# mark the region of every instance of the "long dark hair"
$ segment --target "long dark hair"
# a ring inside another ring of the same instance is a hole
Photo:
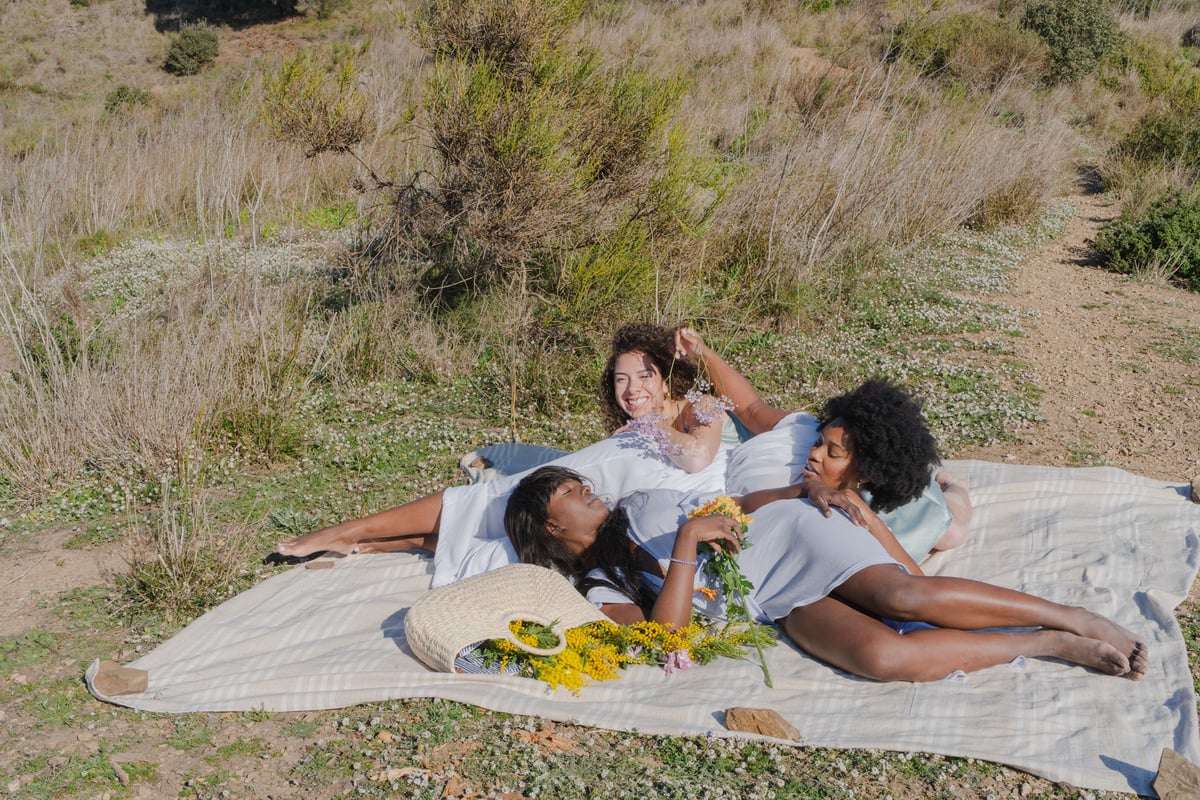
[[[827,400],[820,416],[822,428],[839,417],[844,424],[852,451],[852,464],[872,496],[872,507],[878,511],[890,511],[920,496],[930,481],[932,470],[940,463],[935,440],[924,419],[920,401],[902,387],[882,379],[871,379],[852,391]]]
[[[507,502],[504,518],[505,530],[521,562],[534,564],[557,570],[571,579],[584,596],[593,587],[606,585],[627,595],[644,609],[652,605],[654,597],[644,586],[628,534],[628,518],[621,508],[613,509],[600,527],[594,544],[581,555],[572,554],[560,540],[549,533],[548,504],[555,490],[565,482],[571,480],[587,483],[587,478],[570,469],[557,466],[544,466],[533,471],[517,484]],[[592,569],[599,569],[605,577],[586,577]]]
[[[675,358],[674,330],[652,323],[630,323],[619,328],[614,335],[610,355],[602,374],[600,388],[600,401],[604,427],[610,433],[629,421],[617,402],[614,381],[615,365],[619,356],[632,352],[644,353],[656,367],[667,382],[668,397],[675,399],[681,398],[696,384],[696,367],[692,362]]]

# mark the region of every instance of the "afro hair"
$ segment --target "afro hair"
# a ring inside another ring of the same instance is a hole
[[[881,379],[871,379],[852,391],[827,400],[820,415],[821,427],[840,419],[849,437],[854,466],[872,497],[872,508],[877,511],[890,511],[920,496],[929,483],[933,469],[940,463],[935,441],[922,414],[920,402],[901,387]]]

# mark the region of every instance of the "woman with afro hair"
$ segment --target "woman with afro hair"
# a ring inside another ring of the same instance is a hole
[[[783,411],[765,403],[747,379],[710,348],[694,330],[684,327],[676,330],[676,355],[694,360],[712,381],[715,392],[732,400],[734,415],[756,437],[730,458],[728,489],[736,494],[789,484],[779,491],[781,497],[806,496],[829,516],[831,506],[841,506],[860,526],[889,526],[906,550],[919,562],[930,550],[948,550],[961,544],[967,537],[973,509],[964,479],[939,467],[936,443],[925,422],[919,401],[899,386],[881,379],[869,380],[850,392],[828,399],[817,418]],[[912,501],[931,494],[943,495],[948,520],[933,525],[903,516],[923,505]]]

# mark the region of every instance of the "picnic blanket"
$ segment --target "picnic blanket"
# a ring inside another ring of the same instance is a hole
[[[1148,794],[1164,746],[1200,763],[1196,702],[1183,639],[1172,610],[1186,597],[1200,562],[1200,506],[1188,501],[1189,489],[1110,468],[1068,469],[960,461],[947,466],[969,478],[977,511],[968,544],[925,562],[926,572],[982,579],[1106,614],[1145,637],[1150,653],[1149,674],[1140,682],[1105,676],[1052,660],[1029,659],[931,683],[875,683],[832,669],[784,642],[767,652],[775,687],[768,690],[754,661],[725,660],[671,675],[650,667],[631,668],[617,681],[588,686],[577,697],[528,678],[433,673],[414,658],[404,639],[404,613],[430,584],[431,561],[412,554],[348,556],[326,569],[296,568],[267,580],[203,616],[130,666],[149,671],[146,692],[106,698],[93,685],[96,663],[87,672],[92,694],[116,704],[157,712],[325,709],[399,698],[440,697],[503,711],[639,733],[724,735],[723,710],[734,705],[776,709],[802,732],[797,744],[930,752],[992,760],[1077,786]]]

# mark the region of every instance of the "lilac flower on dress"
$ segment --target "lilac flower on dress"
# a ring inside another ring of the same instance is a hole
[[[660,414],[647,414],[639,418],[630,420],[628,424],[631,429],[646,439],[664,455],[668,457],[683,455],[684,451],[682,446],[670,439],[669,432],[659,424],[665,420],[665,416]]]

